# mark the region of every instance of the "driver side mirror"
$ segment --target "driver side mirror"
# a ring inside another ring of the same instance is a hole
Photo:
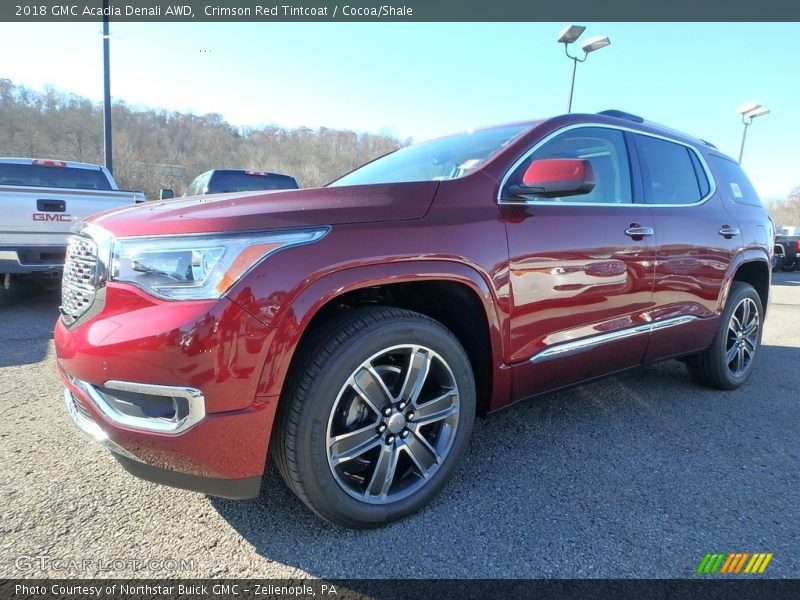
[[[535,196],[548,198],[587,194],[594,189],[596,181],[591,164],[586,160],[575,158],[535,159],[528,167],[523,176],[521,184],[512,185],[507,188],[508,195],[515,197]]]

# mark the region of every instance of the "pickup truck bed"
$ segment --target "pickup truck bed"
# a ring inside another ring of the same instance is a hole
[[[47,272],[60,272],[64,264],[67,240],[72,226],[78,221],[95,213],[144,201],[144,195],[140,192],[119,190],[115,181],[104,168],[94,165],[35,159],[0,159],[0,271],[0,275],[12,275]],[[36,185],[54,183],[60,186],[82,186],[78,187],[59,187],[51,185]]]

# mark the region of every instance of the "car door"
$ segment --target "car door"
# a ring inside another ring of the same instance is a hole
[[[509,283],[511,302],[509,350],[513,366],[514,398],[518,399],[640,364],[646,351],[650,325],[645,316],[651,305],[655,253],[652,216],[646,206],[633,202],[637,192],[624,132],[613,127],[587,126],[567,127],[534,146],[507,174],[501,186],[499,202],[506,225],[509,254]],[[511,197],[508,188],[519,183],[526,170],[534,160],[566,157],[584,159],[590,163],[597,183],[589,193],[559,198],[528,197],[524,202]]]
[[[654,329],[646,360],[651,361],[703,349],[709,346],[716,332],[717,324],[716,316],[727,271],[735,255],[743,247],[739,222],[726,208],[703,157],[694,146],[642,133],[631,133],[628,141],[635,146],[642,179],[643,197],[650,208],[655,222],[656,266],[651,317],[653,321],[679,323],[677,327]]]

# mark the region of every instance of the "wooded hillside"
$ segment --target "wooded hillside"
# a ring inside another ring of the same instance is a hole
[[[179,196],[196,175],[213,168],[239,168],[286,173],[295,176],[303,187],[321,185],[365,162],[397,148],[401,143],[393,137],[322,128],[315,130],[305,128],[287,129],[271,126],[260,128],[237,128],[224,121],[219,114],[195,115],[155,109],[146,110],[130,107],[123,102],[115,102],[112,107],[114,175],[122,188],[145,190],[148,199],[157,198],[160,187],[172,187]],[[15,84],[7,79],[0,79],[0,156],[51,158],[103,164],[102,106],[83,97],[49,88],[42,93]],[[269,121],[269,114],[265,112],[264,121]]]
[[[792,226],[800,226],[800,187],[796,187],[788,196],[785,200],[775,201],[768,206],[770,215],[777,225]]]

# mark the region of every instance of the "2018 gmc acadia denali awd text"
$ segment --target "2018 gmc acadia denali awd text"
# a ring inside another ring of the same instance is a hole
[[[289,488],[319,516],[348,527],[373,527],[415,512],[444,487],[465,451],[475,417],[538,394],[662,359],[682,357],[696,381],[721,389],[734,389],[746,381],[758,352],[769,293],[772,225],[740,166],[707,143],[616,110],[596,115],[572,115],[489,128],[410,146],[365,165],[324,188],[189,198],[126,208],[91,217],[77,227],[69,244],[62,313],[56,328],[57,367],[66,386],[65,402],[78,426],[106,445],[127,470],[148,480],[238,499],[257,495],[269,450]]]

